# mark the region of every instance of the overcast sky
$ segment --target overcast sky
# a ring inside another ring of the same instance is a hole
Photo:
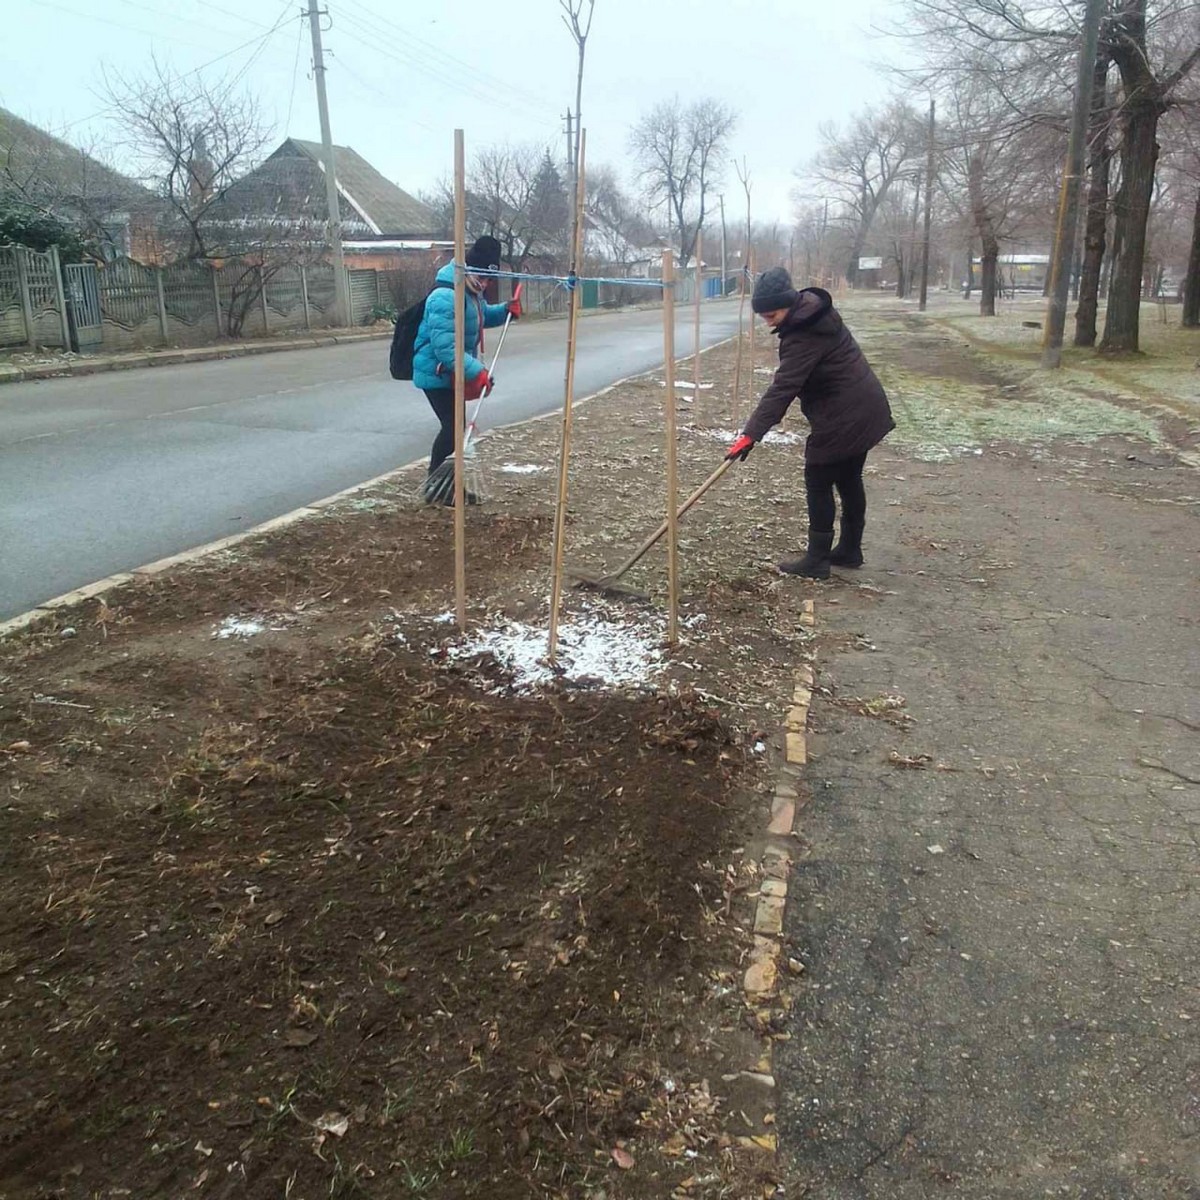
[[[892,51],[875,31],[894,14],[894,0],[598,0],[588,52],[583,103],[589,162],[610,162],[633,182],[626,135],[642,111],[677,93],[684,100],[713,95],[733,106],[741,116],[731,150],[749,161],[756,219],[789,221],[794,168],[814,153],[820,123],[840,119],[889,90],[876,65]],[[574,101],[574,45],[560,22],[558,0],[323,0],[333,140],[353,147],[399,185],[414,193],[433,185],[451,165],[453,128],[465,129],[468,150],[506,139],[564,146],[562,115]],[[319,140],[307,21],[299,18],[299,0],[4,0],[4,36],[0,45],[0,105],[69,139],[103,145],[117,132],[103,112],[101,67],[132,74],[146,69],[152,54],[186,72],[225,55],[205,71],[214,78],[241,71],[279,133]],[[735,213],[743,211],[739,184],[731,171],[724,188]]]

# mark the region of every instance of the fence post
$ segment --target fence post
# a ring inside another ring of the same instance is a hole
[[[382,297],[380,283],[380,273],[376,268],[375,275],[376,297],[376,308],[378,309],[382,304]]]
[[[260,292],[260,304],[264,326],[264,336],[269,336],[270,330],[266,290],[267,288],[267,281],[261,266],[255,268],[258,277]]]
[[[66,293],[63,278],[63,272],[60,255],[57,246],[51,246],[49,251],[58,307],[63,349],[67,351],[71,350],[70,328],[66,303]]]
[[[158,314],[161,335],[164,345],[168,340],[168,326],[163,281],[163,268],[157,265],[154,269],[155,277]]]
[[[28,274],[27,251],[22,247],[15,247],[18,284],[26,334],[26,340],[35,352],[40,349],[37,339],[29,287]]]
[[[306,331],[311,331],[311,318],[307,280],[307,272],[305,264],[301,263],[300,268],[300,280],[303,306],[304,322]]]
[[[216,335],[219,337],[223,336],[221,313],[221,305],[219,288],[218,269],[214,264],[211,267],[216,331]]]

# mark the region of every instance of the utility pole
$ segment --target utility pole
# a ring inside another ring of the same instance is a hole
[[[328,108],[320,24],[321,11],[318,7],[318,0],[308,0],[308,10],[322,142],[328,213],[328,237],[335,278],[335,304],[334,325],[347,325],[351,319],[348,283],[344,262],[342,243],[339,199],[336,178],[336,168]]]
[[[934,143],[935,135],[935,101],[931,99],[930,104],[927,137],[927,158],[926,165],[924,221],[919,298],[919,311],[924,312],[927,308],[928,278],[932,212],[932,199],[934,179],[935,159]]]
[[[573,112],[568,108],[564,118],[566,125],[567,157],[567,192],[574,202],[576,191],[574,182],[575,178],[576,149],[573,134]]]
[[[819,260],[820,280],[822,286],[831,286],[831,280],[827,280],[826,234],[827,230],[829,202],[826,197],[824,204],[819,243]]]
[[[721,222],[721,287],[720,292],[721,298],[725,299],[727,284],[727,240],[723,193],[719,198]]]
[[[1067,156],[1062,183],[1056,235],[1051,266],[1050,291],[1043,346],[1042,367],[1056,370],[1060,365],[1078,217],[1080,191],[1100,24],[1106,0],[1087,0],[1078,61],[1074,104]]]

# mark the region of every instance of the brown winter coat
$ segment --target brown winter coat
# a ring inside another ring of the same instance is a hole
[[[806,442],[805,464],[818,465],[837,462],[866,453],[896,427],[884,389],[833,304],[829,293],[819,288],[803,289],[778,330],[780,363],[775,378],[744,427],[744,433],[758,441],[783,418],[794,399],[799,395],[802,412],[812,428]]]

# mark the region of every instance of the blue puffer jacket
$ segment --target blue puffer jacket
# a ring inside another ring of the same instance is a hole
[[[454,359],[454,292],[451,286],[435,288],[426,300],[424,313],[415,342],[413,365],[413,381],[416,387],[423,389],[453,388]],[[485,367],[478,357],[480,350],[481,326],[488,328],[504,324],[507,314],[507,304],[487,304],[468,290],[465,308],[464,364],[466,381],[473,381]],[[454,264],[448,263],[437,273],[437,282],[454,285]]]

